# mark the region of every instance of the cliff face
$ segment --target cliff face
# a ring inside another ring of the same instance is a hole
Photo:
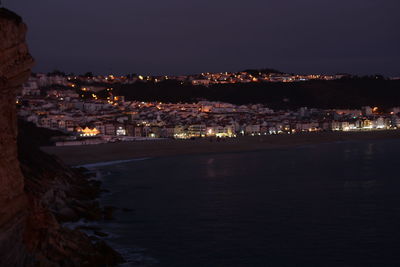
[[[0,203],[10,202],[14,202],[23,195],[23,177],[19,168],[19,164],[17,158],[17,148],[16,141],[17,135],[16,112],[15,102],[17,88],[28,78],[33,62],[33,60],[28,51],[25,41],[26,26],[19,21],[18,17],[12,17],[13,14],[4,10],[0,10],[0,107],[0,131],[1,135],[0,144]]]
[[[95,199],[100,191],[98,184],[94,183],[86,176],[65,166],[57,159],[44,153],[37,147],[32,144],[34,133],[27,128],[21,128],[25,132],[20,134],[18,140],[19,150],[17,144],[16,93],[18,89],[29,76],[33,61],[25,42],[26,26],[17,15],[5,9],[0,9],[0,266],[112,266],[122,261],[120,255],[107,246],[104,242],[94,237],[90,237],[77,230],[68,229],[61,226],[61,222],[84,218],[90,220],[102,218],[102,211]]]
[[[17,134],[15,102],[17,90],[20,86],[28,77],[33,64],[33,60],[29,53],[25,42],[26,26],[17,15],[4,9],[0,9],[0,266],[9,266],[22,265],[27,259],[27,254],[23,247],[22,237],[27,210],[27,200],[24,190],[24,179],[20,169],[17,154],[17,146],[16,142]]]

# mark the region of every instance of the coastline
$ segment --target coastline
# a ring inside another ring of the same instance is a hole
[[[61,263],[70,266],[77,266],[83,263],[88,266],[97,266],[104,264],[111,266],[116,266],[121,263],[125,262],[124,258],[102,238],[102,232],[93,232],[89,234],[79,227],[65,227],[79,221],[94,222],[112,219],[113,208],[101,205],[98,200],[102,193],[101,182],[93,177],[93,174],[84,168],[69,168],[58,158],[42,152],[37,145],[31,142],[30,138],[39,134],[34,131],[28,135],[24,133],[25,128],[21,126],[21,133],[18,137],[18,155],[22,172],[24,176],[25,191],[32,202],[26,224],[26,235],[29,241],[28,245],[34,244],[34,249],[30,252],[42,262]],[[46,247],[46,251],[41,250],[42,245]]]
[[[178,242],[156,244],[167,234],[166,240],[170,240],[175,236],[181,236],[180,228],[190,232],[183,240],[198,240],[207,244],[208,251],[215,251],[210,238],[202,238],[204,233],[208,237],[219,236],[217,246],[224,241],[224,231],[220,229],[239,229],[234,237],[239,238],[250,232],[255,220],[235,220],[230,218],[257,218],[259,209],[251,209],[265,196],[262,210],[270,211],[269,205],[274,205],[277,212],[264,212],[265,216],[259,229],[266,229],[264,224],[270,223],[278,228],[284,219],[269,219],[270,214],[281,214],[282,206],[286,209],[282,214],[288,214],[298,207],[306,211],[300,212],[301,220],[293,222],[289,218],[289,225],[284,227],[292,227],[296,223],[309,225],[307,229],[310,234],[315,233],[311,214],[315,210],[314,206],[319,198],[323,202],[316,207],[324,207],[328,215],[330,211],[326,207],[333,207],[337,212],[343,208],[340,203],[356,201],[362,197],[370,199],[377,185],[374,176],[363,178],[364,173],[380,174],[367,168],[361,172],[360,167],[375,165],[375,159],[388,162],[385,156],[388,146],[398,147],[399,142],[388,139],[371,143],[367,139],[358,141],[344,141],[334,142],[329,145],[298,145],[291,149],[272,149],[260,154],[254,153],[234,155],[230,153],[218,155],[211,161],[207,159],[215,157],[204,155],[189,157],[168,157],[140,163],[123,165],[104,169],[105,181],[103,185],[111,194],[103,196],[103,204],[115,206],[117,211],[114,221],[103,223],[99,231],[110,234],[105,240],[128,261],[126,266],[154,266],[145,264],[137,264],[143,262],[156,263],[161,266],[185,266],[185,264],[165,264],[170,260],[180,263],[183,259],[193,259],[199,250],[194,248],[195,254],[191,254],[190,250],[177,255],[174,251],[182,251]],[[330,218],[339,218],[335,221],[348,226],[347,221],[352,219],[353,214],[348,214],[346,208],[343,212],[345,220],[335,214],[328,218],[323,230],[334,238],[335,234],[346,237],[348,232],[334,231],[329,223]],[[347,163],[354,163],[354,158],[361,161],[351,166],[350,177],[342,173]],[[209,207],[216,212],[209,212],[211,217],[196,217],[199,212]],[[231,203],[240,203],[236,217],[229,216],[232,212]],[[268,177],[263,184],[260,178],[254,180],[247,177],[256,177],[256,172],[261,177]],[[366,226],[373,225],[367,218],[372,214],[367,214],[359,220],[367,221]],[[332,197],[332,188],[337,191],[339,201]],[[228,242],[222,244],[228,247],[233,237],[227,235]],[[205,201],[205,197],[214,200],[203,205],[199,204]],[[249,192],[246,184],[252,184],[254,191]],[[233,221],[233,225],[221,223],[221,216],[226,222]],[[319,164],[326,161],[327,157],[335,160],[326,164]],[[329,245],[332,239],[330,238],[320,241]],[[200,229],[198,233],[192,233],[187,229]],[[379,217],[372,208],[373,219]],[[256,166],[269,166],[259,171]],[[215,262],[216,258],[207,258],[208,262]],[[166,170],[174,175],[164,176]],[[239,187],[237,179],[246,186]],[[215,197],[225,202],[214,202]],[[285,231],[286,235],[290,238],[292,233]],[[253,256],[254,248],[247,254]],[[254,235],[258,236],[259,231],[254,231]],[[309,171],[317,166],[317,171]],[[324,171],[330,173],[325,178]],[[392,159],[387,165],[396,162]],[[293,171],[302,168],[299,173]],[[286,249],[286,255],[292,251]],[[345,165],[335,166],[340,162]],[[180,202],[188,203],[185,207]],[[193,213],[186,213],[193,208]],[[357,222],[352,226],[357,229]],[[279,237],[272,242],[279,242]],[[193,226],[197,220],[200,224]],[[230,202],[226,199],[237,199]],[[244,245],[248,242],[237,242]],[[355,194],[355,198],[347,199]],[[370,203],[376,202],[372,198]],[[243,214],[243,210],[250,211]],[[359,212],[365,214],[363,210]]]
[[[91,198],[92,203],[96,204],[94,213],[99,217],[88,219],[82,216],[77,220],[70,220],[63,222],[62,227],[72,230],[78,231],[89,237],[94,242],[101,242],[103,252],[106,257],[112,257],[113,261],[106,266],[153,266],[159,263],[157,260],[146,253],[146,249],[137,246],[133,247],[122,245],[114,241],[117,236],[110,225],[118,224],[116,213],[134,213],[133,209],[126,208],[126,206],[122,205],[107,204],[104,200],[107,196],[116,193],[103,184],[104,177],[111,174],[101,172],[101,167],[117,164],[138,161],[147,160],[147,158],[138,159],[98,163],[71,167],[72,170],[84,173],[92,180],[96,182],[98,193]],[[85,211],[89,213],[90,211]]]
[[[74,166],[72,167],[77,168],[84,168],[90,170],[95,170],[99,168],[100,167],[112,165],[131,162],[137,161],[141,161],[149,159],[151,159],[146,157],[147,158],[139,158],[124,160],[117,160],[111,161],[99,162],[87,164],[80,165]]]
[[[214,139],[178,140],[171,139],[140,142],[127,142],[65,147],[43,147],[40,149],[49,154],[54,155],[60,158],[68,165],[72,166],[94,164],[101,162],[106,164],[113,161],[122,161],[145,158],[212,153],[242,152],[295,147],[301,145],[308,145],[348,141],[361,141],[387,139],[400,139],[400,130],[389,130],[387,131],[349,132],[332,132],[304,133],[292,135],[276,135],[245,137],[218,140]]]

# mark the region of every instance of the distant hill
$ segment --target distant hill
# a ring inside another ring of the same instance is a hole
[[[356,77],[330,81],[320,80],[316,80],[303,82],[283,83],[250,83],[215,85],[209,87],[197,86],[193,86],[188,84],[182,85],[178,82],[174,81],[167,81],[159,83],[138,83],[126,85],[119,85],[114,87],[114,95],[124,95],[127,100],[174,102],[195,102],[199,100],[222,101],[237,104],[262,103],[268,105],[272,108],[294,108],[305,106],[319,108],[359,108],[366,105],[384,107],[400,106],[400,80],[389,80],[373,76],[361,78]]]
[[[258,76],[260,73],[263,74],[285,74],[285,73],[275,69],[269,68],[265,68],[263,69],[247,69],[242,72],[245,72],[251,74],[254,76]]]

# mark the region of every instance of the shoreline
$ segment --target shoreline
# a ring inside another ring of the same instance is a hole
[[[105,164],[113,164],[111,162],[139,160],[145,158],[200,154],[208,154],[234,152],[257,151],[284,148],[290,148],[302,145],[308,145],[339,142],[346,141],[361,141],[391,139],[400,139],[400,130],[388,130],[386,131],[350,132],[330,132],[304,133],[292,135],[282,135],[252,136],[222,139],[218,140],[214,139],[178,140],[170,139],[141,142],[127,142],[65,147],[43,147],[40,149],[49,154],[54,155],[61,159],[69,166],[75,166]]]
[[[86,229],[85,233],[90,233],[96,235],[96,232],[108,234],[106,237],[97,237],[104,241],[113,249],[121,255],[125,261],[126,266],[136,265],[137,264],[141,266],[152,266],[161,265],[162,261],[165,259],[158,255],[156,256],[146,251],[153,249],[150,245],[142,248],[139,243],[127,244],[117,239],[112,240],[117,236],[112,230],[112,228],[107,228],[107,222],[103,222],[103,224],[99,225],[95,222],[90,222],[83,225]],[[280,145],[266,149],[268,150],[292,148],[297,149],[306,146],[317,144],[324,145],[324,144],[345,143],[360,142],[372,140],[400,140],[400,132],[397,132],[394,136],[390,133],[389,135],[384,135],[364,136],[361,138],[356,139],[352,136],[348,136],[328,142],[299,143],[287,145],[286,146]],[[115,210],[120,212],[115,218],[118,224],[121,218],[127,218],[121,216],[129,216],[121,205],[117,205],[117,203],[107,203],[112,206]],[[105,166],[104,163],[115,163],[115,164],[140,160],[146,160],[146,158],[140,158],[142,159],[120,160],[116,160],[108,162],[98,162],[99,166]],[[233,151],[225,151],[224,153],[236,153]],[[196,151],[192,151],[192,155],[199,153]],[[101,199],[105,196],[100,195],[99,199]],[[305,138],[310,135],[301,137],[301,139]],[[109,190],[111,187],[103,187]],[[129,212],[135,210],[133,207]],[[111,224],[116,221],[110,221]],[[121,215],[122,211],[125,215]],[[251,142],[256,141],[252,139]],[[250,152],[252,151],[246,150],[246,151]],[[94,169],[97,169],[95,165]],[[124,264],[119,266],[125,266]],[[81,227],[80,231],[82,231]]]
[[[98,171],[99,167],[134,161],[146,160],[146,158],[143,159],[138,159],[119,161],[114,161],[110,164],[97,163],[92,167],[81,166],[71,167],[74,170],[84,171],[88,175],[90,175],[90,179],[97,182],[99,192],[92,200],[93,203],[97,203],[101,213],[101,218],[91,219],[89,220],[81,216],[78,220],[70,220],[62,223],[62,227],[81,232],[93,240],[98,240],[103,242],[103,246],[110,249],[107,253],[113,253],[120,258],[112,264],[106,266],[153,266],[158,263],[157,259],[151,257],[146,254],[146,249],[137,246],[133,247],[123,245],[113,241],[117,236],[113,230],[108,226],[117,223],[116,212],[129,213],[135,211],[120,205],[110,205],[104,202],[105,195],[115,193],[105,186],[102,178],[104,177],[102,173]]]
[[[144,157],[146,158],[135,158],[124,160],[120,160],[106,161],[93,163],[80,165],[72,166],[74,168],[85,168],[89,170],[95,170],[99,168],[97,167],[100,167],[118,164],[127,163],[137,161],[141,161],[146,160],[151,158],[148,157]]]

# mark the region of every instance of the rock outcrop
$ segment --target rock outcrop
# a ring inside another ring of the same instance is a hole
[[[17,134],[16,107],[15,102],[17,89],[28,77],[33,64],[33,60],[28,51],[25,40],[26,27],[16,15],[2,8],[0,11],[0,123],[0,131],[1,135],[0,140],[0,203],[22,203],[16,200],[22,198],[24,185],[23,177],[20,170],[17,158],[17,146],[16,142]],[[1,218],[5,219],[6,213],[0,211]],[[16,204],[15,211],[17,212],[19,208]]]
[[[17,128],[15,99],[17,90],[28,77],[33,64],[33,60],[29,53],[25,42],[26,26],[17,15],[5,9],[0,9],[0,266],[19,266],[26,265],[29,257],[27,252],[25,251],[22,239],[28,204],[27,197],[24,191],[24,178],[20,169],[17,152]]]
[[[27,28],[20,17],[5,9],[0,9],[0,266],[112,266],[122,261],[120,255],[114,251],[104,242],[94,237],[90,237],[79,231],[62,227],[61,222],[82,218],[91,219],[102,219],[102,211],[95,199],[100,191],[99,186],[83,174],[68,168],[56,158],[45,154],[30,142],[34,137],[31,132],[22,134],[18,140],[19,150],[17,145],[16,92],[22,84],[29,76],[34,61],[29,53],[25,40]]]

